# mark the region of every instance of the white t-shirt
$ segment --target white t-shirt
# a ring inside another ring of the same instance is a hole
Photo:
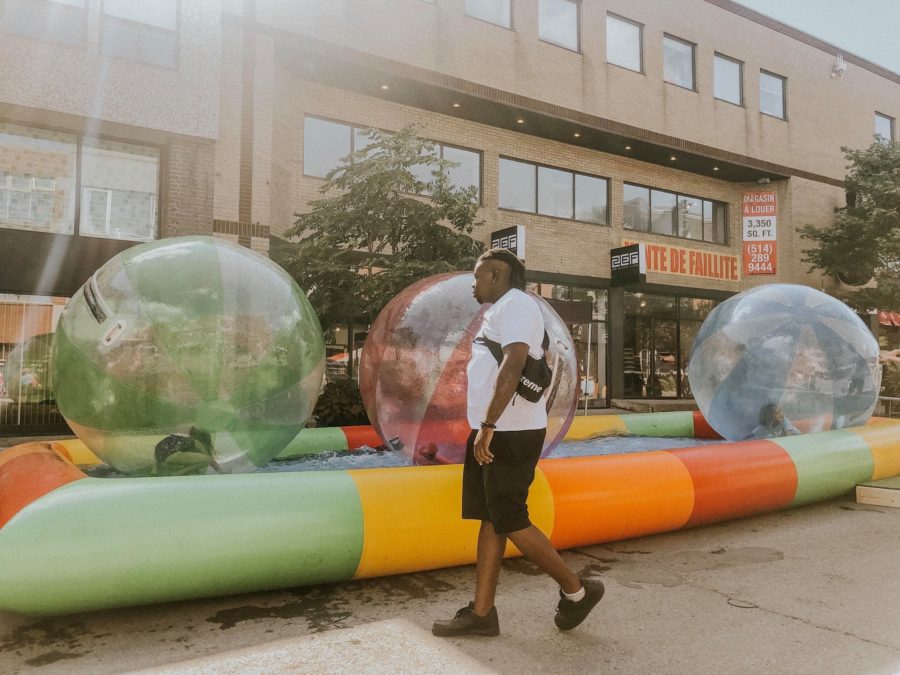
[[[544,329],[543,317],[537,301],[518,289],[510,289],[486,311],[479,335],[499,343],[503,347],[515,343],[527,343],[530,356],[537,359],[541,358]],[[472,355],[467,367],[468,382],[467,399],[467,416],[471,429],[478,429],[484,420],[495,389],[499,368],[496,359],[486,346],[475,343],[472,347]],[[548,425],[544,398],[534,403],[515,395],[496,423],[498,431],[511,431],[541,429]]]

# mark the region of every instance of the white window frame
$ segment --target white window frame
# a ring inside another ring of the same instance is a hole
[[[468,17],[510,30],[512,29],[512,4],[515,0],[497,0],[501,5],[501,9],[504,9],[503,4],[506,3],[506,13],[505,22],[497,22],[489,19],[484,16],[478,15],[470,12],[468,8],[468,0],[464,0],[464,14]]]
[[[635,72],[644,73],[643,48],[643,32],[644,26],[640,23],[612,13],[607,13],[606,34],[606,59],[607,63]],[[635,69],[625,64],[610,60],[609,43],[609,19],[636,27],[638,31],[638,69]]]
[[[714,75],[713,89],[714,99],[742,107],[744,107],[744,63],[737,59],[725,55],[715,51],[714,58],[713,76]],[[716,69],[715,67],[717,59],[737,65],[738,69],[738,102],[716,95],[717,82],[715,76]]]
[[[667,33],[663,33],[663,78],[664,82],[692,91],[697,91],[697,44],[688,40]],[[689,87],[685,85],[665,78],[665,54],[667,41],[669,41],[690,47],[691,73],[691,83]]]
[[[581,53],[581,33],[582,11],[581,0],[538,0],[539,10],[539,18],[540,16],[540,4],[547,1],[565,2],[575,7],[576,16],[575,33],[575,47],[541,35],[540,18],[538,30],[540,41],[578,53]]]
[[[787,77],[778,74],[764,69],[760,69],[760,84],[759,86],[760,100],[762,99],[762,81],[764,75],[781,81],[781,116],[773,113],[765,111],[760,106],[760,113],[767,116],[787,121]]]
[[[890,116],[876,111],[874,115],[875,117],[875,130],[873,135],[878,135],[888,143],[894,143],[896,136],[896,119]],[[885,137],[881,135],[877,128],[877,123],[879,119],[886,121],[888,125],[888,130],[889,136]]]
[[[82,214],[86,216],[85,221],[80,224],[80,231],[83,236],[98,236],[109,235],[111,217],[112,195],[112,189],[83,187],[85,200],[88,204],[82,204],[81,210]],[[96,228],[91,210],[91,204],[93,200],[93,193],[104,193],[106,196],[106,210],[104,226],[102,230]],[[84,231],[89,228],[89,232]]]

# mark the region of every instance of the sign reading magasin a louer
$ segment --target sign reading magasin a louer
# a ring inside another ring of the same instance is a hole
[[[743,193],[743,247],[744,275],[776,274],[777,266],[777,199],[775,191],[755,191]]]

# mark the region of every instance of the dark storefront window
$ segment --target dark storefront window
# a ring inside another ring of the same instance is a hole
[[[624,398],[690,398],[691,394],[686,374],[691,349],[702,322],[717,303],[713,300],[648,294],[637,292],[626,292],[624,296]]]
[[[528,284],[528,289],[546,299],[566,323],[575,343],[579,365],[580,395],[578,402],[579,409],[608,406],[608,368],[607,293],[605,289],[588,288],[561,284],[532,282]]]
[[[67,427],[55,403],[53,380],[52,339],[58,319],[68,299],[62,297],[28,296],[0,294],[0,431],[5,433],[66,432]]]

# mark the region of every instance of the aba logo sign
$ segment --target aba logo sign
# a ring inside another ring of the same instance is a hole
[[[517,225],[510,227],[495,231],[491,233],[491,248],[503,248],[512,252],[519,258],[525,258],[525,234],[523,225]]]
[[[640,261],[640,252],[635,250],[630,252],[614,254],[611,257],[612,271],[625,269],[631,267],[639,267]]]
[[[646,258],[642,244],[633,244],[628,246],[611,249],[611,278],[614,285],[624,285],[646,282]]]

